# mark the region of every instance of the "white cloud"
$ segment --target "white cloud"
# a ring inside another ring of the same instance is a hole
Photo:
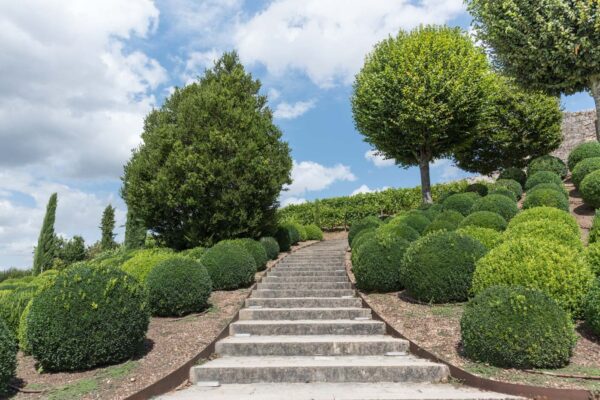
[[[298,117],[302,115],[314,107],[316,101],[312,100],[307,101],[301,101],[291,104],[286,102],[282,102],[277,105],[273,114],[275,118],[284,119],[293,119]]]
[[[389,189],[389,187],[385,186],[381,188],[370,189],[366,184],[363,184],[352,192],[351,195],[352,196],[359,194],[372,193],[383,191]]]
[[[451,160],[447,159],[438,159],[433,162],[429,167],[433,170],[441,170],[441,178],[444,180],[449,180],[458,178],[461,174],[462,170],[453,164]]]
[[[369,150],[364,154],[365,159],[373,163],[376,167],[381,168],[385,167],[394,166],[395,164],[395,160],[393,159],[386,159],[383,155],[379,154],[376,150]]]
[[[354,181],[356,178],[349,167],[341,164],[338,164],[332,167],[327,167],[312,161],[306,161],[298,162],[294,160],[292,172],[292,184],[286,187],[287,190],[282,193],[282,205],[290,198],[299,199],[307,192],[315,191],[319,191],[327,188],[337,181]]]
[[[222,52],[216,49],[211,49],[204,52],[196,51],[190,53],[186,61],[184,70],[181,76],[181,78],[185,84],[189,84],[197,80],[198,77],[204,74],[205,69],[212,68],[215,62],[222,54]]]
[[[290,197],[282,200],[281,207],[284,207],[290,205],[297,205],[302,204],[307,202],[306,198]]]

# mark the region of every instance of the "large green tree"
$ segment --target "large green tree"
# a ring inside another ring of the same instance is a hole
[[[102,216],[100,228],[101,230],[101,248],[103,251],[112,249],[116,246],[114,230],[115,226],[115,208],[109,204],[105,209]]]
[[[267,98],[259,93],[261,84],[245,71],[235,51],[223,55],[198,81],[183,88],[177,88],[160,109],[153,111],[146,117],[141,146],[133,152],[132,158],[125,167],[122,194],[128,206],[163,243],[178,249],[189,248],[202,244],[209,245],[223,239],[243,236],[256,237],[273,228],[278,196],[284,184],[290,183],[291,160],[288,144],[281,141],[282,132],[273,124],[271,111],[267,106]]]
[[[355,79],[352,106],[356,127],[365,137],[365,141],[371,144],[385,157],[394,159],[402,167],[416,166],[420,168],[423,202],[431,202],[429,165],[432,160],[452,155],[454,149],[468,140],[479,121],[490,78],[489,66],[484,52],[475,46],[467,35],[458,28],[427,26],[418,28],[408,33],[402,32],[377,44],[373,52],[367,56],[364,66]]]
[[[511,167],[525,167],[532,158],[548,154],[559,146],[562,140],[561,124],[562,114],[558,98],[547,95],[540,91],[524,90],[509,79],[499,75],[493,84],[486,102],[485,111],[474,135],[454,152],[456,162],[458,166],[467,171],[489,174],[500,169]]]
[[[588,89],[594,97],[597,115],[600,115],[600,2],[596,0],[468,0],[468,11],[474,16],[474,27],[478,37],[492,49],[491,53],[497,65],[506,73],[512,76],[523,86],[535,89],[541,89],[551,94],[570,94]],[[597,123],[597,135],[600,127]]]
[[[53,193],[50,197],[47,206],[45,215],[34,254],[33,273],[36,275],[47,270],[52,268],[53,261],[57,253],[57,246],[54,228],[56,214],[57,200],[57,193]]]

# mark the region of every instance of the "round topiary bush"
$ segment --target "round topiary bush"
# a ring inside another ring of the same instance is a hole
[[[425,210],[424,211],[425,216],[431,221],[433,221],[443,210],[443,206],[440,204],[432,204]]]
[[[483,244],[488,251],[495,247],[501,243],[503,239],[502,233],[497,231],[493,229],[476,226],[466,226],[456,230],[456,233],[468,236],[478,241]]]
[[[290,231],[284,226],[278,226],[275,232],[275,238],[278,243],[279,248],[281,252],[286,252],[290,250],[292,244],[290,235]]]
[[[585,176],[594,171],[600,170],[600,156],[596,157],[588,158],[582,160],[576,165],[572,171],[572,181],[578,189]]]
[[[310,224],[305,226],[307,236],[307,240],[316,240],[320,241],[323,240],[323,234],[322,230],[316,225],[314,224]]]
[[[0,318],[0,395],[8,393],[10,381],[16,375],[17,357],[17,344],[13,333],[3,320]]]
[[[554,189],[548,188],[535,188],[528,192],[522,206],[523,209],[527,209],[544,206],[547,207],[553,207],[565,211],[569,211],[569,202],[562,193]]]
[[[464,351],[469,358],[503,368],[558,368],[567,365],[577,341],[573,324],[568,314],[553,300],[543,292],[518,286],[495,286],[486,289],[467,304],[461,319],[461,334]]]
[[[214,290],[231,290],[248,286],[254,281],[254,277],[256,270],[256,265],[254,260],[250,254],[243,248],[237,244],[226,241],[221,241],[207,251],[199,262],[205,266],[210,276]]]
[[[375,235],[378,241],[382,243],[388,242],[397,238],[402,238],[407,241],[410,242],[417,240],[420,236],[419,232],[414,229],[406,223],[401,222],[399,223],[391,223],[383,225],[377,228],[375,232]]]
[[[518,182],[521,186],[525,184],[526,176],[525,172],[521,169],[514,167],[510,167],[501,171],[498,177],[499,180],[513,180]]]
[[[600,242],[595,242],[589,244],[586,248],[585,254],[587,262],[591,269],[594,274],[598,277],[600,277]]]
[[[262,271],[266,268],[266,264],[269,259],[265,250],[263,246],[257,241],[253,239],[249,238],[242,238],[238,239],[232,240],[232,242],[239,245],[245,249],[253,258],[255,262],[258,271]]]
[[[147,275],[157,264],[173,256],[173,252],[166,249],[145,249],[136,251],[132,257],[121,266],[122,270],[133,276],[141,282],[144,282]]]
[[[509,240],[518,239],[526,237],[531,237],[551,240],[555,240],[572,248],[583,250],[583,246],[579,233],[574,233],[568,225],[560,221],[543,219],[524,222],[516,225],[511,225],[504,234],[504,240]]]
[[[519,211],[516,202],[504,196],[491,194],[478,200],[471,209],[472,213],[480,211],[488,211],[496,213],[502,216],[507,221],[513,218]]]
[[[287,222],[280,225],[284,228],[287,229],[290,240],[291,245],[294,245],[301,241],[301,234],[299,229],[298,228],[298,224],[291,222]]]
[[[556,174],[552,172],[546,171],[541,171],[529,177],[526,182],[524,187],[526,191],[530,190],[530,189],[539,184],[544,183],[553,183],[559,186],[563,185],[561,178]]]
[[[370,216],[362,219],[353,223],[350,228],[348,234],[348,242],[351,247],[354,237],[364,229],[375,228],[379,227],[382,223],[380,219],[374,216]]]
[[[427,228],[431,221],[425,216],[417,213],[412,212],[407,214],[396,217],[390,220],[388,224],[405,224],[409,226],[415,230],[420,234]]]
[[[405,252],[409,246],[409,242],[401,238],[396,237],[383,243],[374,238],[367,239],[360,245],[360,252],[354,260],[353,266],[352,270],[356,279],[356,286],[360,289],[365,291],[384,292],[389,292],[401,290],[402,286],[400,282],[399,275],[403,257]]]
[[[517,201],[517,197],[514,192],[506,188],[502,187],[496,187],[489,192],[490,195],[502,195],[507,197],[511,200],[515,202]]]
[[[520,224],[526,223],[530,221],[545,220],[558,222],[568,226],[568,228],[575,236],[580,237],[580,228],[575,218],[570,213],[551,207],[536,207],[521,212],[514,218],[510,222],[507,229],[511,229]]]
[[[496,213],[489,211],[478,211],[471,214],[466,217],[460,222],[459,227],[461,228],[469,226],[473,226],[485,228],[489,228],[498,231],[502,231],[506,229],[507,223],[505,219],[500,215]]]
[[[262,237],[259,242],[262,245],[266,252],[269,259],[273,260],[277,258],[279,254],[280,248],[279,250],[279,245],[277,241],[274,237]]]
[[[510,179],[498,179],[494,184],[494,188],[504,188],[509,190],[513,192],[516,197],[516,199],[520,199],[522,197],[523,191],[523,187],[518,181]]]
[[[600,145],[597,141],[593,141],[580,144],[573,149],[569,155],[567,163],[570,170],[573,171],[577,164],[584,159],[595,157],[600,157]]]
[[[152,315],[157,316],[180,316],[204,310],[208,305],[208,301],[212,288],[212,283],[206,268],[198,261],[182,257],[174,257],[158,264],[147,276],[147,284],[149,304]]]
[[[434,219],[428,226],[422,234],[425,235],[435,232],[443,230],[449,231],[453,231],[457,229],[460,223],[464,218],[462,214],[456,211],[450,210],[445,210],[438,214]]]
[[[568,192],[564,185],[561,184],[560,186],[555,184],[556,183],[540,183],[529,189],[528,193],[530,193],[536,190],[541,189],[550,189],[555,190],[559,192],[567,199],[569,198]]]
[[[468,215],[473,205],[479,197],[474,198],[472,191],[468,193],[461,193],[452,195],[445,199],[442,205],[445,210],[452,210],[460,212],[464,216]]]
[[[545,156],[538,157],[532,160],[529,164],[527,170],[527,174],[531,176],[538,172],[544,171],[548,171],[552,172],[556,174],[562,179],[566,178],[568,171],[566,164],[560,159],[556,157],[549,155],[543,155]]]
[[[423,302],[444,303],[465,301],[468,297],[472,277],[475,266],[475,262],[487,252],[485,246],[478,241],[468,236],[452,232],[439,231],[423,237],[413,243],[406,252],[400,272],[400,280],[412,297]]]
[[[476,182],[468,185],[465,191],[468,192],[474,192],[478,194],[480,196],[486,196],[488,193],[488,186],[480,182]]]
[[[299,233],[299,241],[306,241],[307,239],[307,233],[305,228],[304,225],[298,223],[294,223],[294,225],[298,231]]]
[[[585,203],[595,208],[600,208],[600,170],[589,173],[582,181],[579,189]]]
[[[192,259],[197,260],[199,260],[205,252],[207,248],[200,246],[189,249],[180,252],[178,255]]]
[[[585,296],[594,279],[593,273],[587,264],[580,249],[576,249],[559,243],[555,240],[533,237],[524,237],[519,239],[505,241],[493,249],[478,261],[473,279],[473,293],[477,294],[489,287],[497,285],[522,286],[543,291],[555,300],[575,317],[581,316]]]
[[[363,230],[360,234],[356,236],[353,247],[352,248],[351,259],[353,266],[356,262],[357,258],[359,255],[361,250],[362,244],[372,239],[378,241],[376,237],[376,233],[377,229],[370,228],[372,229]]]
[[[26,320],[26,337],[32,354],[45,371],[66,371],[86,369],[101,365],[116,363],[132,357],[142,347],[149,322],[149,312],[147,292],[136,279],[115,267],[95,267],[84,264],[68,268],[58,275],[52,285],[47,287],[35,296],[30,304]]]
[[[588,293],[586,297],[584,309],[584,318],[586,322],[591,329],[594,334],[600,337],[600,280],[597,280]]]

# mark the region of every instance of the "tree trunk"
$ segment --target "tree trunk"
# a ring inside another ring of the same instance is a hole
[[[431,193],[430,175],[429,160],[422,156],[419,163],[421,182],[421,186],[423,203],[428,204],[433,203]]]
[[[600,140],[600,76],[596,76],[590,79],[590,91],[595,102],[596,116],[596,121],[595,125],[596,131],[596,136],[597,140]]]

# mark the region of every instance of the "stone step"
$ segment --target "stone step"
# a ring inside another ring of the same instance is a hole
[[[260,289],[252,291],[252,297],[263,298],[275,298],[298,297],[335,297],[354,296],[356,292],[352,289],[292,289],[288,290],[282,289],[275,290],[267,289]]]
[[[239,317],[240,320],[305,320],[320,319],[333,320],[337,319],[350,320],[358,318],[362,319],[367,318],[371,319],[371,310],[366,308],[245,308],[240,310]]]
[[[257,284],[257,289],[322,289],[350,289],[351,287],[350,282],[286,282],[280,283],[268,282],[262,282]]]
[[[329,277],[317,276],[297,276],[293,277],[281,276],[276,276],[270,275],[263,278],[262,282],[270,282],[275,283],[280,282],[296,282],[300,283],[313,282],[338,282],[347,283],[348,281],[347,276],[333,276]]]
[[[267,272],[267,276],[295,276],[302,277],[300,276],[321,277],[347,277],[345,270],[327,271],[285,271],[274,269]]]
[[[408,353],[409,343],[405,340],[397,339],[383,335],[365,335],[345,336],[341,335],[287,336],[255,336],[241,337],[231,336],[216,343],[216,354],[229,356],[332,356],[365,355],[369,356],[376,355],[384,355],[388,353]]]
[[[298,270],[321,271],[331,271],[344,270],[344,265],[333,265],[329,266],[319,265],[278,265],[271,269],[276,270],[284,270],[289,271]]]
[[[230,324],[230,335],[240,334],[261,335],[266,335],[270,336],[275,335],[380,335],[385,334],[385,326],[383,322],[370,320],[271,320],[240,320]]]
[[[279,308],[300,308],[337,307],[362,307],[362,299],[355,297],[337,297],[329,298],[325,297],[309,298],[304,297],[298,298],[260,298],[252,297],[245,300],[245,307],[252,307]]]
[[[442,364],[437,364],[410,356],[344,356],[286,357],[265,356],[261,357],[222,357],[192,368],[190,372],[190,379],[192,383],[207,381],[217,381],[221,384],[239,383],[284,382],[296,383],[317,382],[439,382],[448,378],[449,372],[448,367]]]

